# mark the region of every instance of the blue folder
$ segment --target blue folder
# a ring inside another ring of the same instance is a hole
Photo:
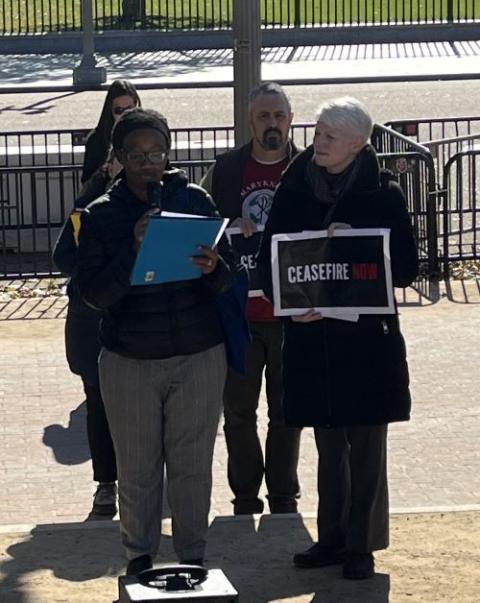
[[[217,217],[192,216],[178,214],[174,216],[156,215],[151,216],[146,229],[144,239],[138,253],[130,279],[131,285],[145,285],[187,280],[199,278],[202,274],[200,269],[193,264],[190,258],[195,255],[201,255],[198,245],[213,247],[217,244],[226,227],[229,220]]]

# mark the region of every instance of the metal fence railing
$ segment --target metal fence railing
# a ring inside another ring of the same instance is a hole
[[[422,144],[431,154],[435,166],[436,182],[437,212],[438,262],[442,264],[444,272],[448,274],[450,262],[480,259],[480,156],[480,115],[466,117],[452,117],[398,120],[388,122],[388,126]]]
[[[438,249],[436,213],[437,209],[435,167],[431,153],[426,147],[406,136],[385,126],[376,125],[372,137],[372,142],[379,154],[381,164],[392,171],[397,177],[406,197],[409,212],[411,216],[418,247],[420,261],[427,265],[428,274],[434,274],[438,272]]]
[[[443,263],[445,272],[447,272],[449,263],[457,261],[476,260],[480,258],[480,144],[454,154],[445,164],[443,172],[443,180],[444,186],[440,192],[440,208],[441,214],[439,232],[443,243],[440,258]]]
[[[72,208],[80,186],[80,176],[87,130],[59,130],[47,132],[5,132],[0,135],[0,278],[53,275],[57,272],[50,259],[53,246],[62,225]],[[436,268],[436,236],[435,205],[432,201],[431,194],[435,181],[432,159],[427,149],[399,133],[382,126],[377,126],[372,141],[378,150],[381,163],[393,171],[405,192],[419,246],[421,258],[431,274]],[[190,181],[198,182],[218,154],[235,146],[233,126],[172,129],[171,163],[187,170]],[[312,142],[315,123],[303,123],[292,126],[292,136],[297,146],[304,147]]]
[[[260,0],[262,24],[267,28],[360,25],[390,25],[473,22],[480,19],[480,6],[478,0],[430,0],[426,2],[413,0]],[[164,31],[179,30],[195,31],[232,28],[233,0],[132,0],[128,2],[121,0],[93,0],[93,13],[96,30],[147,29]],[[7,34],[39,33],[81,30],[81,0],[0,0],[0,32]]]
[[[388,121],[385,125],[415,141],[420,143],[430,151],[434,160],[438,182],[437,186],[442,189],[443,183],[442,178],[444,167],[451,157],[480,138],[480,116],[470,116],[466,117],[448,117],[413,119]]]

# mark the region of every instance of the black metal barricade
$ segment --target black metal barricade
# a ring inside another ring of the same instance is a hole
[[[405,194],[414,229],[419,251],[419,259],[426,267],[426,272],[432,276],[438,273],[438,254],[436,212],[436,187],[435,168],[432,156],[427,148],[399,132],[385,126],[376,125],[372,137],[372,142],[378,153],[381,164],[393,172]]]
[[[51,260],[52,250],[63,223],[72,208],[73,201],[78,194],[80,185],[80,166],[76,165],[52,166],[4,167],[0,168],[0,278],[43,276],[51,275],[57,272]]]
[[[480,144],[480,116],[459,117],[449,117],[395,120],[386,124],[391,128],[422,144],[431,154],[435,165],[437,206],[438,260],[447,275],[449,262],[459,260],[480,260],[480,249],[477,243],[476,230],[477,226],[478,166],[478,148]]]
[[[434,160],[437,178],[442,178],[444,167],[451,157],[462,150],[471,140],[480,139],[480,116],[471,116],[469,117],[451,117],[429,118],[395,120],[385,123],[386,126],[406,136],[412,140],[419,143],[430,151]],[[440,189],[444,186],[441,180],[436,183]]]
[[[441,206],[440,235],[443,241],[442,251],[440,258],[443,263],[445,274],[449,271],[449,262],[480,259],[480,144],[461,151],[453,155],[446,163],[443,170],[443,187],[440,192]]]
[[[40,132],[9,132],[0,134],[0,278],[57,275],[50,256],[61,226],[71,210],[80,187],[79,182],[87,129]],[[404,136],[383,126],[377,126],[372,140],[382,163],[393,171],[404,189],[419,245],[421,258],[431,275],[436,269],[435,203],[430,199],[435,180],[429,151]],[[186,170],[190,181],[198,183],[216,155],[234,147],[234,132],[232,126],[185,128],[172,129],[172,163]],[[304,147],[312,143],[315,123],[293,124],[292,136],[297,145]]]

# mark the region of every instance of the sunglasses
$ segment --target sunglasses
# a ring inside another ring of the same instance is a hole
[[[126,158],[128,162],[139,165],[143,165],[147,160],[152,164],[157,165],[162,163],[167,157],[167,153],[162,151],[156,151],[144,153],[140,152],[131,151],[126,153]]]
[[[125,112],[127,111],[135,108],[135,106],[131,105],[132,106],[121,107],[123,106],[118,106],[113,109],[113,113],[116,115],[121,115]]]

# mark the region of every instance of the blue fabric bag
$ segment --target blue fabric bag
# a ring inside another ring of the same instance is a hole
[[[251,339],[248,324],[245,315],[245,310],[248,297],[249,285],[248,271],[242,266],[238,265],[233,286],[226,292],[216,296],[215,300],[221,323],[224,334],[224,339],[228,364],[229,368],[240,374],[246,374],[246,349]]]

